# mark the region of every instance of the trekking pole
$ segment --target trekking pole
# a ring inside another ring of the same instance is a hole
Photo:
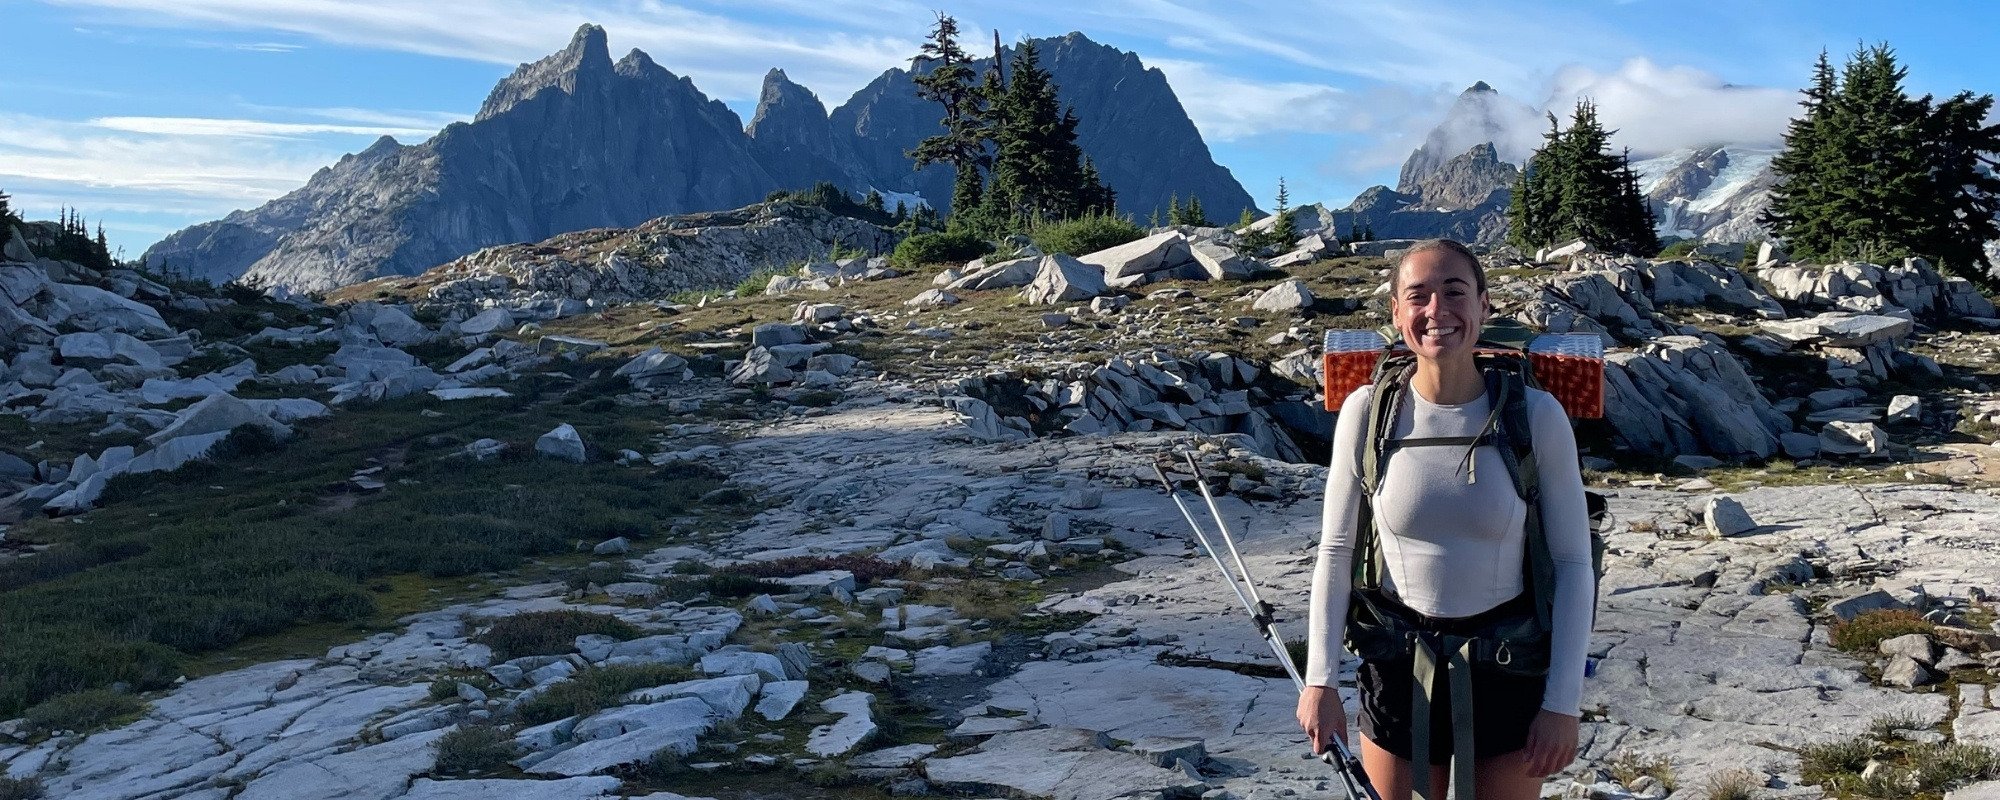
[[[1153,467],[1168,495],[1190,526],[1201,547],[1208,552],[1226,583],[1242,604],[1281,666],[1299,692],[1303,693],[1305,683],[1290,655],[1283,638],[1274,625],[1274,608],[1259,597],[1254,583],[1238,554],[1223,517],[1207,488],[1199,468],[1189,455],[1189,462],[1219,532],[1241,572],[1241,586],[1236,574],[1231,572],[1186,504],[1182,501],[1176,488],[1156,461]],[[1366,776],[1359,760],[1348,748],[1340,737],[1333,737],[1332,749],[1318,755],[1323,762],[1336,769],[1348,800],[1382,800]]]

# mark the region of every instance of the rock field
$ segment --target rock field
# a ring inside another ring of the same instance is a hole
[[[1185,493],[1196,478],[1170,456],[1193,449],[1286,635],[1301,636],[1322,481],[1315,316],[1364,308],[1372,272],[1332,299],[1324,275],[1255,284],[1220,234],[1167,231],[1099,259],[1033,254],[969,265],[930,284],[861,262],[810,267],[761,306],[790,316],[640,302],[649,340],[595,300],[568,311],[552,284],[509,302],[459,273],[437,306],[363,303],[336,310],[298,299],[257,334],[222,342],[170,325],[156,308],[223,314],[233,301],[173,289],[135,273],[95,275],[10,248],[0,278],[0,400],[33,431],[90,431],[135,442],[36,462],[0,449],[0,528],[93,513],[113,478],[181,468],[247,424],[281,442],[346,409],[427,392],[440,404],[505,396],[526,376],[569,370],[614,383],[617,408],[676,416],[655,426],[651,449],[608,451],[565,422],[531,441],[478,438],[452,457],[486,460],[507,452],[645,471],[692,463],[719,470],[751,511],[724,528],[590,543],[615,582],[528,582],[402,618],[394,628],[308,655],[205,675],[145,695],[141,714],[96,731],[34,730],[23,719],[0,723],[0,773],[60,798],[524,798],[922,795],[1240,800],[1325,795],[1333,785],[1292,721],[1294,691],[1151,475],[1163,463]],[[1925,265],[1768,268],[1762,285],[1721,266],[1584,256],[1565,269],[1505,266],[1494,293],[1548,329],[1598,334],[1615,347],[1610,419],[1589,464],[1616,517],[1593,640],[1582,753],[1544,796],[1691,799],[1723,775],[1747,775],[1767,799],[1837,796],[1802,767],[1800,750],[1881,730],[1901,748],[1944,742],[2000,749],[1999,498],[1992,487],[2000,399],[1976,363],[2000,350],[1982,297]],[[516,615],[554,610],[614,617],[630,635],[581,634],[555,654],[512,656],[481,640]],[[1019,291],[1018,325],[1059,305],[1018,343],[966,358],[942,350],[980,329],[964,309]],[[620,691],[604,705],[530,725],[527,710],[616,670],[671,669],[675,680]],[[1835,624],[1887,608],[1922,614],[1926,630],[1859,651],[1837,647]],[[498,736],[507,758],[478,777],[446,775],[439,758],[467,730]],[[745,593],[672,591],[687,577],[804,563]],[[1270,330],[1259,350],[1171,336],[1202,326]],[[364,502],[401,492],[393,463],[351,477]],[[319,347],[320,359],[266,371],[249,347]],[[965,307],[902,305],[931,290],[973,298]],[[1993,780],[1951,790],[1951,800],[2000,796]],[[45,543],[0,548],[0,560],[40,559]],[[1939,377],[1919,399],[1898,389],[1926,372]],[[1897,786],[1899,765],[1877,764],[1872,786]],[[1766,367],[1803,360],[1818,370],[1780,374]]]

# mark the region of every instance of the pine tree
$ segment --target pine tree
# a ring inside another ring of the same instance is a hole
[[[1179,202],[1177,192],[1170,193],[1170,200],[1168,208],[1168,225],[1177,226],[1185,224],[1184,220],[1185,214]]]
[[[1271,243],[1281,250],[1287,250],[1293,245],[1298,237],[1292,212],[1288,205],[1289,198],[1287,185],[1282,175],[1278,182],[1274,213],[1275,221],[1270,230]]]
[[[1913,100],[1901,87],[1907,73],[1887,46],[1880,44],[1853,52],[1837,77],[1823,53],[1816,64],[1812,84],[1803,91],[1806,112],[1787,129],[1784,151],[1772,162],[1779,179],[1769,212],[1759,220],[1799,259],[1828,261],[1853,257],[1880,263],[1911,255],[1927,257],[1946,270],[1993,285],[1982,242],[2000,236],[1994,217],[2000,210],[2000,126],[1986,125],[1993,97],[1965,92],[1939,103],[1930,94]]]
[[[1188,221],[1186,224],[1198,227],[1209,227],[1213,225],[1206,216],[1198,196],[1191,195],[1186,211]]]
[[[11,227],[22,224],[22,220],[15,214],[10,205],[11,197],[3,191],[0,191],[0,238],[10,236]]]
[[[919,98],[940,103],[944,108],[941,133],[924,139],[909,154],[917,169],[936,163],[949,164],[955,171],[952,205],[954,215],[979,206],[982,181],[981,169],[987,164],[985,116],[981,94],[973,85],[973,72],[967,56],[958,43],[959,28],[954,18],[939,12],[934,28],[915,59],[918,63],[932,63],[933,69],[913,78]]]
[[[1928,255],[1949,271],[1991,285],[1994,266],[1987,257],[1983,242],[2000,239],[2000,171],[2000,124],[1986,125],[1994,104],[1994,96],[1962,92],[1936,107],[1925,121],[1930,187],[1916,199],[1930,201],[1931,208],[1922,218],[1933,223],[1913,245],[1917,251]]]
[[[1058,88],[1049,72],[1040,66],[1038,49],[1032,41],[1024,41],[1017,47],[1011,64],[996,63],[995,73],[1005,69],[1006,79],[988,100],[989,120],[995,147],[991,180],[985,189],[984,206],[988,219],[1011,230],[1020,230],[1040,222],[1075,217],[1095,211],[1109,211],[1113,195],[1076,142],[1077,114],[1059,105]]]
[[[879,191],[871,188],[864,201],[864,207],[875,212],[886,214],[887,210],[884,197]]]
[[[1511,203],[1509,242],[1527,251],[1561,241],[1579,238],[1601,249],[1650,255],[1658,251],[1655,220],[1637,186],[1637,175],[1630,169],[1629,152],[1616,156],[1609,150],[1609,133],[1597,120],[1594,103],[1579,101],[1567,130],[1561,129],[1552,113],[1544,146],[1533,154],[1517,182]]]
[[[1802,91],[1802,113],[1789,123],[1784,139],[1785,149],[1771,161],[1772,171],[1781,178],[1771,190],[1770,203],[1758,222],[1787,243],[1796,258],[1823,259],[1823,251],[1835,239],[1832,227],[1835,208],[1828,199],[1835,159],[1841,155],[1829,140],[1832,102],[1837,92],[1836,75],[1823,49],[1816,62],[1812,84]]]
[[[1082,210],[1084,214],[1113,214],[1116,208],[1116,191],[1102,181],[1092,159],[1085,155],[1081,173],[1084,201]]]

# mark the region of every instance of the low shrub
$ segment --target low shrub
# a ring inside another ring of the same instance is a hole
[[[1859,736],[1849,738],[1805,745],[1798,751],[1802,778],[1808,783],[1833,786],[1859,774],[1876,752],[1877,744],[1871,737]]]
[[[134,695],[103,689],[90,689],[50,698],[27,709],[23,717],[31,729],[43,732],[62,730],[78,732],[87,732],[104,727],[118,720],[139,715],[145,709],[145,703]]]
[[[906,578],[908,570],[904,564],[888,561],[870,555],[844,554],[836,556],[791,556],[767,561],[753,562],[731,566],[727,570],[761,578],[783,578],[830,570],[843,570],[853,573],[858,583],[868,583],[887,578]]]
[[[600,586],[626,581],[629,576],[628,571],[621,565],[606,563],[596,563],[576,570],[565,579],[565,584],[568,589],[575,591],[585,590],[591,583]]]
[[[17,778],[0,776],[0,800],[40,800],[44,795],[42,786],[37,779],[30,777]]]
[[[795,273],[792,269],[784,268],[773,268],[759,271],[747,276],[736,284],[733,289],[737,297],[751,297],[763,295],[769,285],[772,278],[782,276],[789,276]]]
[[[1932,634],[1934,625],[1915,612],[1899,609],[1882,609],[1863,613],[1849,621],[1835,624],[1830,631],[1830,641],[1836,648],[1850,652],[1873,654],[1877,652],[1879,643],[1885,640],[1913,633]]]
[[[1654,258],[1661,260],[1669,260],[1682,259],[1694,254],[1700,243],[1697,239],[1687,239],[1673,242],[1665,246]]]
[[[1746,770],[1732,769],[1712,774],[1707,781],[1702,796],[1703,800],[1756,800],[1764,795],[1761,791],[1765,784],[1761,777]]]
[[[1030,237],[1036,246],[1048,253],[1061,253],[1080,256],[1137,240],[1145,236],[1146,232],[1130,220],[1114,214],[1105,213],[1085,216],[1073,219],[1043,223],[1030,231]]]
[[[1903,731],[1920,731],[1928,728],[1921,718],[1909,713],[1896,713],[1894,714],[1880,715],[1872,719],[1869,724],[1869,734],[1881,742],[1888,743],[1898,741]]]
[[[899,243],[889,257],[893,265],[909,269],[913,269],[927,264],[958,263],[973,259],[992,251],[992,246],[984,240],[972,234],[945,232],[915,234]]]
[[[429,687],[427,698],[434,702],[441,702],[453,699],[458,696],[459,681],[451,678],[442,678],[433,681]]]
[[[1938,743],[1918,746],[1909,751],[1911,781],[1916,791],[1926,794],[1941,794],[1969,783],[2000,777],[2000,751],[1981,746],[1956,743]]]
[[[520,754],[520,748],[506,730],[490,725],[469,725],[460,727],[443,735],[436,741],[437,759],[433,771],[442,775],[475,775],[492,773],[503,769]]]
[[[804,770],[799,777],[806,783],[815,787],[824,789],[839,788],[859,785],[866,782],[852,770],[841,764],[829,761],[816,764]]]
[[[737,598],[754,596],[760,594],[783,593],[789,590],[784,585],[759,578],[754,576],[732,571],[723,571],[701,577],[702,590],[714,597],[721,598]]]
[[[589,634],[607,635],[622,640],[637,638],[642,632],[634,626],[607,614],[566,610],[521,613],[499,619],[486,631],[473,639],[494,649],[496,661],[534,655],[558,655],[570,652],[577,636]]]
[[[1650,777],[1657,781],[1670,792],[1675,788],[1676,783],[1670,762],[1663,757],[1642,755],[1632,751],[1621,751],[1606,764],[1605,768],[1620,785],[1629,786],[1641,777]]]
[[[529,725],[541,724],[573,716],[587,715],[619,704],[617,699],[629,692],[695,679],[698,675],[689,667],[665,664],[622,664],[584,670],[519,704],[515,712]]]

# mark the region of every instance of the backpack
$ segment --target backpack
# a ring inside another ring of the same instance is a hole
[[[1413,353],[1392,350],[1375,362],[1371,381],[1377,388],[1370,401],[1365,422],[1352,599],[1346,627],[1348,648],[1367,661],[1382,661],[1407,654],[1412,670],[1411,746],[1413,763],[1429,764],[1431,704],[1435,681],[1441,669],[1450,681],[1454,746],[1451,768],[1459,797],[1472,798],[1473,774],[1472,664],[1485,663],[1512,675],[1543,675],[1549,669],[1556,567],[1541,522],[1538,462],[1531,436],[1528,389],[1540,388],[1529,346],[1537,338],[1527,328],[1509,320],[1495,320],[1482,330],[1475,357],[1493,410],[1478,436],[1389,439],[1416,365]],[[1495,445],[1526,508],[1523,579],[1532,597],[1532,612],[1505,614],[1464,635],[1424,633],[1376,602],[1385,568],[1371,501],[1380,484],[1382,467],[1395,448],[1431,446],[1464,446],[1467,466],[1476,470],[1475,449],[1483,445]],[[1596,584],[1603,574],[1605,497],[1585,490],[1593,574],[1593,621]],[[1562,375],[1563,393],[1584,398],[1581,408],[1602,413],[1601,360],[1596,371]],[[1413,775],[1417,796],[1432,797],[1430,771],[1419,769]],[[1326,361],[1329,390],[1333,386],[1335,333],[1329,333]],[[1597,380],[1594,391],[1576,392],[1578,380]],[[1394,345],[1398,336],[1387,328],[1381,337]],[[1566,354],[1570,343],[1552,342],[1557,353]],[[1565,364],[1560,355],[1549,364]]]
[[[1495,445],[1527,510],[1524,524],[1527,552],[1523,560],[1524,584],[1533,595],[1536,620],[1542,632],[1552,631],[1555,564],[1540,521],[1538,461],[1531,438],[1527,388],[1540,388],[1527,347],[1537,334],[1519,323],[1505,318],[1492,320],[1481,332],[1477,358],[1494,411],[1480,437],[1390,440],[1389,436],[1415,366],[1415,356],[1406,350],[1393,350],[1377,362],[1371,382],[1377,387],[1371,400],[1366,421],[1361,480],[1363,486],[1354,563],[1355,589],[1378,590],[1383,570],[1381,549],[1373,522],[1372,498],[1379,485],[1381,468],[1394,449],[1417,446],[1464,446],[1470,462],[1474,448],[1484,444]],[[1593,574],[1593,619],[1595,611],[1595,585],[1604,572],[1603,559],[1607,546],[1602,534],[1609,521],[1606,498],[1601,494],[1585,490]],[[1382,335],[1393,344],[1398,340],[1393,328],[1385,328]]]

